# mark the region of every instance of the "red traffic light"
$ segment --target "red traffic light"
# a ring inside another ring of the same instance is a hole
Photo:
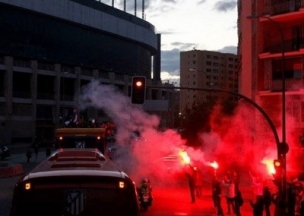
[[[281,162],[278,160],[274,160],[274,162],[273,163],[275,168],[278,167],[282,166],[281,165]]]
[[[141,80],[137,80],[135,83],[135,86],[138,87],[142,87],[143,86],[143,82]]]
[[[278,159],[277,159],[273,161],[274,171],[275,177],[280,177],[282,174],[282,165],[283,165],[281,161]]]
[[[273,161],[273,164],[275,172],[273,174],[274,179],[273,179],[275,184],[278,186],[280,186],[281,182],[282,182],[283,172],[283,167],[282,169],[283,164],[281,160],[277,159]]]
[[[145,100],[146,92],[146,78],[142,76],[134,76],[132,80],[132,88],[131,99],[132,103],[137,104],[143,104]]]

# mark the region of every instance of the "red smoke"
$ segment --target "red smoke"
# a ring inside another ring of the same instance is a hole
[[[276,143],[272,132],[268,124],[265,120],[255,109],[244,102],[240,102],[233,116],[226,116],[222,114],[220,106],[215,106],[210,119],[211,130],[207,133],[203,131],[197,135],[200,139],[202,144],[201,148],[194,148],[185,146],[185,142],[177,132],[173,130],[167,130],[163,132],[157,130],[160,119],[156,116],[145,113],[140,106],[136,106],[130,103],[130,99],[116,91],[115,87],[101,85],[97,82],[92,82],[83,92],[80,96],[80,102],[82,107],[93,106],[104,110],[112,120],[116,123],[117,131],[116,138],[118,141],[120,156],[115,162],[137,182],[144,177],[148,177],[156,181],[165,183],[177,181],[183,179],[183,165],[179,159],[181,151],[189,157],[189,163],[201,170],[205,170],[206,175],[210,174],[211,161],[216,161],[219,167],[219,171],[224,172],[231,170],[241,172],[248,175],[249,171],[261,175],[265,178],[269,178],[268,170],[266,165],[262,163],[266,159],[277,159],[277,154]],[[298,172],[300,166],[298,165],[299,151],[292,151],[295,145],[295,140],[291,139],[292,131],[289,126],[288,136],[288,140],[291,150],[288,154],[288,158],[287,169],[293,172]],[[137,130],[141,135],[139,139],[130,139],[130,134]],[[293,124],[292,119],[288,119],[288,126]],[[174,156],[168,160],[168,155]]]

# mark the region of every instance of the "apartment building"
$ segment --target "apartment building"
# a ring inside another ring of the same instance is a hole
[[[239,0],[238,3],[239,18],[238,23],[238,32],[239,40],[238,53],[240,57],[241,64],[239,90],[240,93],[250,98],[257,103],[264,109],[279,130],[283,125],[283,114],[286,114],[287,143],[294,143],[298,142],[298,137],[303,133],[304,125],[304,81],[303,77],[304,69],[304,0],[260,0],[256,1]],[[261,126],[256,128],[259,133],[267,130]]]
[[[228,91],[238,93],[238,58],[236,54],[222,53],[213,51],[197,50],[191,50],[189,51],[180,52],[180,83],[181,87],[210,89],[215,89]],[[194,105],[214,100],[220,100],[228,97],[232,100],[237,99],[232,95],[217,92],[186,90],[181,90],[180,95],[180,112],[183,113],[186,108],[190,108]]]

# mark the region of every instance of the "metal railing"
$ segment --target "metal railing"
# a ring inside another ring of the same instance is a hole
[[[304,0],[291,0],[287,1],[279,3],[270,3],[265,5],[264,8],[263,14],[266,15],[273,15],[298,11],[301,9],[299,8],[304,8]]]
[[[285,47],[284,45],[285,51],[296,51],[304,48],[304,38],[297,40],[285,40]],[[281,42],[279,42],[275,44],[269,44],[265,45],[263,52],[278,53],[282,52],[281,51]]]

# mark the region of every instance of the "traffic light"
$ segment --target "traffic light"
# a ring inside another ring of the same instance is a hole
[[[278,184],[279,184],[282,178],[283,170],[282,165],[283,167],[282,161],[277,159],[273,161],[273,164],[275,172],[273,175],[275,183]]]
[[[134,76],[132,79],[132,87],[131,100],[133,104],[143,104],[145,100],[146,92],[146,78],[142,76]]]

